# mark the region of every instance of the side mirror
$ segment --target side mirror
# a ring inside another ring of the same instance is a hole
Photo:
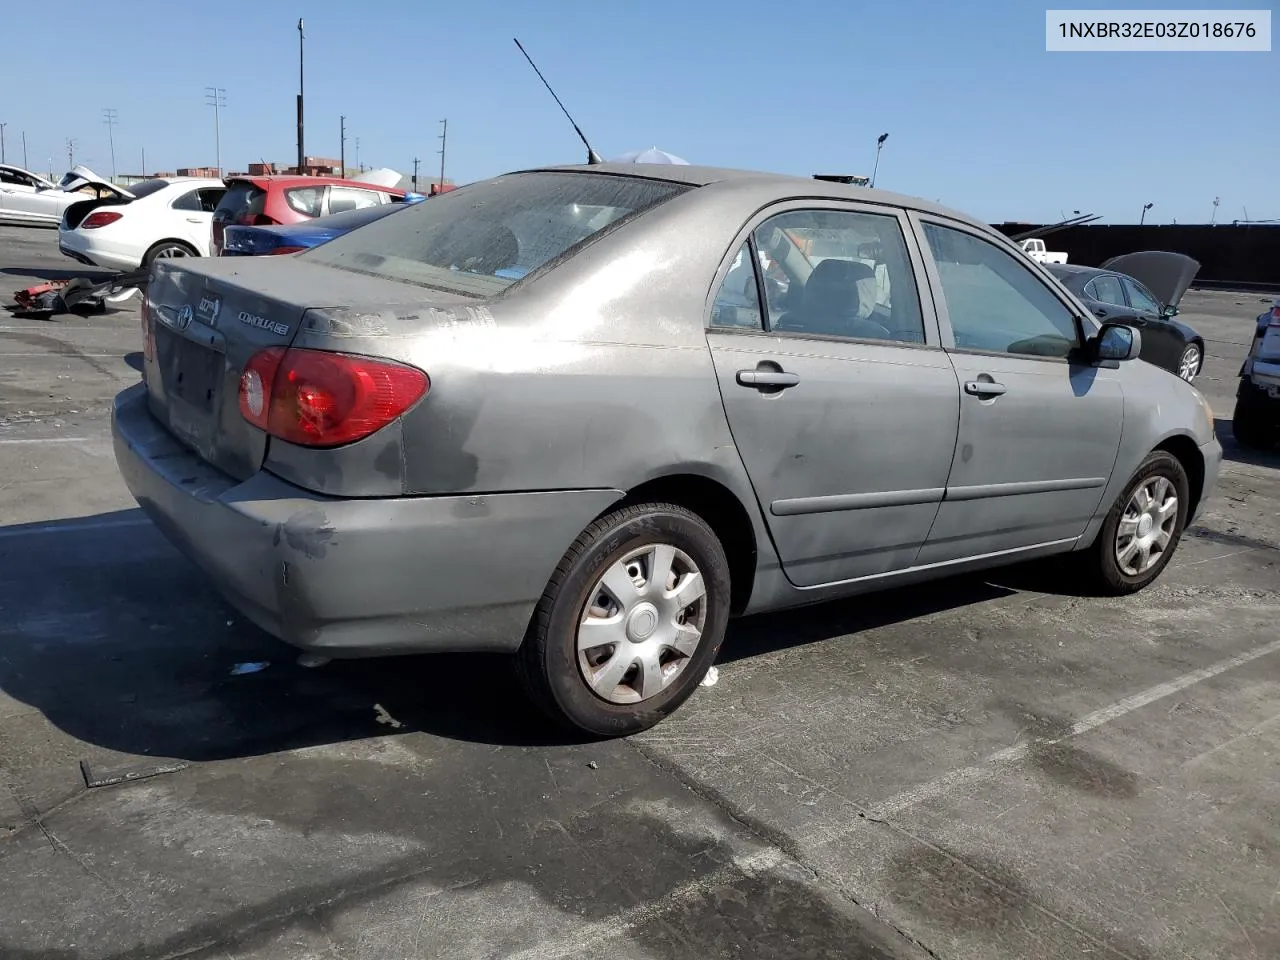
[[[1166,318],[1171,318],[1177,315],[1179,311],[1177,306],[1172,304],[1166,304],[1162,310],[1162,316]]]
[[[1115,323],[1103,324],[1100,331],[1093,340],[1095,360],[1100,361],[1126,361],[1138,356],[1141,351],[1141,335],[1139,331],[1127,325]]]

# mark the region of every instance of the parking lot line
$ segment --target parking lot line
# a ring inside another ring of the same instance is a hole
[[[1207,667],[1190,672],[1167,682],[1155,685],[1093,712],[1080,719],[1061,737],[1036,742],[1040,747],[1051,746],[1094,729],[1171,695],[1262,657],[1280,651],[1280,640],[1275,640],[1253,650],[1221,660]],[[925,801],[938,798],[965,783],[989,779],[999,775],[1001,766],[1025,758],[1033,743],[1025,741],[993,753],[980,763],[957,769],[873,805],[867,816],[877,819],[885,819]]]
[[[0,439],[0,445],[15,444],[63,443],[82,443],[89,442],[90,438],[86,437],[47,437],[43,438],[16,438]]]
[[[146,526],[150,524],[150,520],[144,517],[101,520],[87,519],[82,521],[68,520],[36,525],[25,525],[15,528],[0,527],[0,539],[51,534],[79,533],[130,527]]]

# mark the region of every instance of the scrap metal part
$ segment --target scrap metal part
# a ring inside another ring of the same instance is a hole
[[[147,283],[148,271],[144,269],[115,274],[104,280],[81,277],[40,283],[16,292],[14,296],[17,306],[12,311],[27,314],[50,314],[69,312],[77,307],[104,310],[107,302],[118,302],[131,296]]]

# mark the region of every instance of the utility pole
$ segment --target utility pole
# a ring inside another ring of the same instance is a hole
[[[299,176],[305,172],[304,121],[304,42],[305,38],[303,18],[299,18],[298,24],[299,40],[299,90],[297,98],[297,138],[298,154],[297,163]]]
[[[413,160],[413,169],[412,186],[413,192],[418,192],[418,171],[420,160],[416,156]]]
[[[75,138],[66,138],[66,146],[68,157],[68,169],[74,168],[74,151],[76,144]]]
[[[1220,202],[1220,197],[1215,197],[1213,201],[1213,209],[1210,222],[1211,226],[1215,223],[1217,210]]]
[[[23,165],[25,169],[30,169],[28,164],[27,155],[27,148],[25,134],[25,129],[22,133],[23,155]]]
[[[440,120],[442,127],[442,131],[438,138],[441,140],[441,147],[438,151],[441,159],[440,166],[440,174],[439,185],[441,189],[443,188],[445,172],[445,157],[447,142],[447,119]]]
[[[0,122],[0,163],[5,162],[4,131],[4,128],[7,126],[7,122]]]
[[[142,168],[141,173],[145,176],[147,171],[145,159],[145,146],[141,150],[141,158]]]
[[[112,165],[112,177],[113,183],[117,178],[117,174],[114,150],[113,128],[118,121],[118,116],[117,111],[113,108],[108,108],[103,110],[104,122],[108,129],[109,142]]]
[[[345,128],[345,116],[340,116],[340,176],[346,177],[345,156],[345,145],[346,141]]]
[[[360,140],[360,136],[354,137],[355,143],[355,156],[356,162],[359,172],[363,173],[363,168],[360,162],[359,156]]]
[[[216,87],[206,87],[206,105],[214,107],[215,117],[215,137],[216,167],[219,178],[221,174],[220,139],[220,109],[226,106],[225,89]]]

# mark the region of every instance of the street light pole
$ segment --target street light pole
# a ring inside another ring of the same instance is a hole
[[[886,132],[878,137],[873,172],[870,182],[870,187],[874,188],[881,151],[884,143],[890,135]]]
[[[418,173],[420,160],[416,156],[413,160],[413,168],[412,187],[414,193],[418,192]]]
[[[1144,225],[1145,219],[1145,215],[1146,211],[1153,207],[1153,202],[1148,202],[1143,206],[1142,211],[1140,218],[1140,226]]]
[[[206,104],[214,107],[215,117],[215,136],[216,168],[221,178],[220,133],[220,109],[226,105],[225,94],[225,89],[214,87],[206,87]]]
[[[4,129],[7,125],[7,122],[0,122],[0,163],[5,163],[5,157],[4,134]],[[25,157],[24,159],[24,165],[25,163]]]
[[[345,156],[345,144],[346,140],[345,131],[345,115],[340,116],[340,176],[346,177]]]
[[[305,159],[304,134],[304,23],[303,19],[299,18],[297,29],[299,33],[299,92],[297,98],[297,138],[298,154],[297,163],[299,176],[304,173]]]
[[[23,157],[23,165],[25,169],[30,169],[27,158],[27,148],[25,134],[25,129],[22,133]]]
[[[1216,213],[1220,202],[1220,198],[1215,197],[1213,201],[1213,209],[1210,222],[1210,226],[1214,224],[1216,219]]]

